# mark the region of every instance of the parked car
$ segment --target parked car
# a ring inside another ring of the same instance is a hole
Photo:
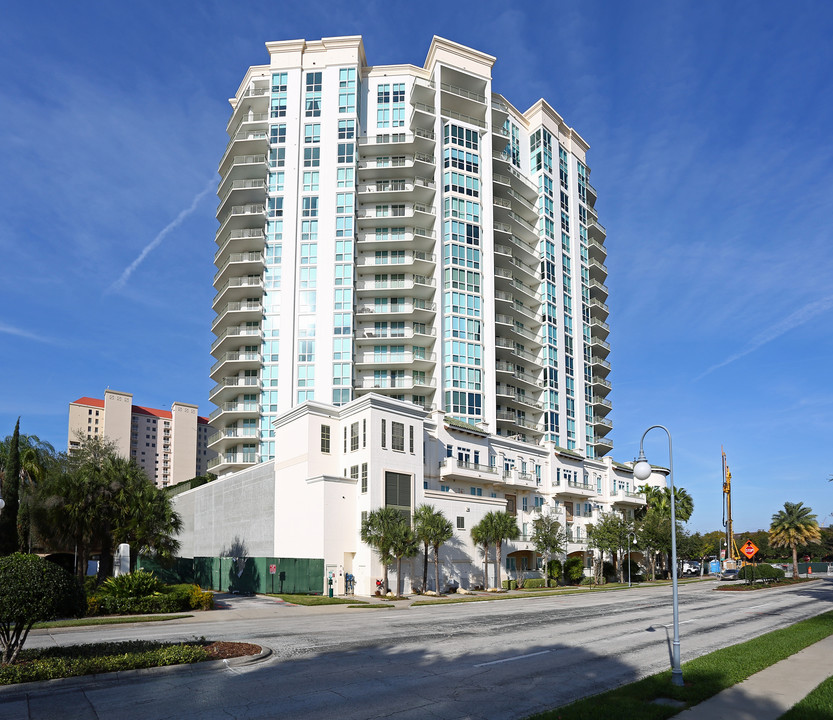
[[[738,580],[739,575],[739,571],[736,569],[724,569],[720,575],[720,581],[733,581]]]

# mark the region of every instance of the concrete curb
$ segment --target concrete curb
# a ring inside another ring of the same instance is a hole
[[[222,671],[230,668],[247,667],[266,661],[273,653],[271,648],[262,646],[260,654],[233,658],[207,661],[87,675],[0,686],[0,702],[20,699],[31,693],[36,693],[69,690],[81,687],[96,688],[132,683],[141,678],[162,675],[192,675],[204,672]]]

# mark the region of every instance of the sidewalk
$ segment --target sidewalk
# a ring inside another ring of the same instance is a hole
[[[830,636],[751,676],[744,681],[719,693],[711,698],[674,716],[675,720],[775,720],[804,698],[823,681],[833,675],[833,636]]]

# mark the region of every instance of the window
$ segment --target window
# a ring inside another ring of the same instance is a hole
[[[340,164],[353,163],[354,153],[354,143],[338,143],[338,158],[337,162]]]
[[[464,530],[465,528],[465,517],[463,516],[457,516],[456,521],[458,530]]]
[[[391,507],[409,515],[411,507],[411,476],[406,474],[391,472],[385,472],[385,503],[387,507]]]
[[[368,463],[362,463],[361,468],[361,493],[367,493],[368,485]]]
[[[343,430],[343,450],[345,454],[347,451],[347,438],[348,430],[346,426],[345,426]]]
[[[355,120],[338,120],[338,140],[349,140],[355,138]]]
[[[414,455],[414,427],[409,425],[409,452]]]
[[[359,449],[359,422],[351,423],[350,430],[350,450],[355,451]]]
[[[309,147],[304,149],[304,159],[303,163],[304,167],[319,167],[320,163],[320,147]]]
[[[482,488],[476,487],[470,487],[470,494],[473,496],[482,496]]]
[[[329,425],[322,425],[320,434],[321,450],[322,453],[329,454],[330,452],[331,429]]]
[[[359,480],[359,465],[353,465],[350,469],[350,478],[355,480]]]
[[[305,137],[304,140],[305,144],[314,144],[320,142],[320,132],[321,126],[318,122],[313,124],[308,124],[304,126],[304,133]]]
[[[305,117],[320,117],[321,109],[322,72],[319,71],[315,72],[307,72],[306,77],[305,110]]]
[[[393,450],[398,451],[404,451],[404,423],[392,422],[391,425],[391,434],[392,438],[391,445]]]
[[[319,190],[319,171],[308,171],[303,173],[303,190],[306,192],[313,192]]]
[[[362,447],[365,448],[366,446],[366,441],[367,439],[366,434],[367,426],[366,419],[362,419]]]
[[[381,447],[386,448],[387,441],[386,434],[386,420],[382,418],[381,423]]]

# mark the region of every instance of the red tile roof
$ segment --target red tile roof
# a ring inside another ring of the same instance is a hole
[[[171,411],[166,410],[142,407],[143,406],[132,405],[131,409],[133,414],[146,415],[162,418],[170,419],[172,415]],[[75,404],[100,408],[104,408],[105,404],[103,399],[92,398],[88,397],[82,397],[70,404]],[[197,420],[198,424],[208,424],[208,417],[198,416]]]

